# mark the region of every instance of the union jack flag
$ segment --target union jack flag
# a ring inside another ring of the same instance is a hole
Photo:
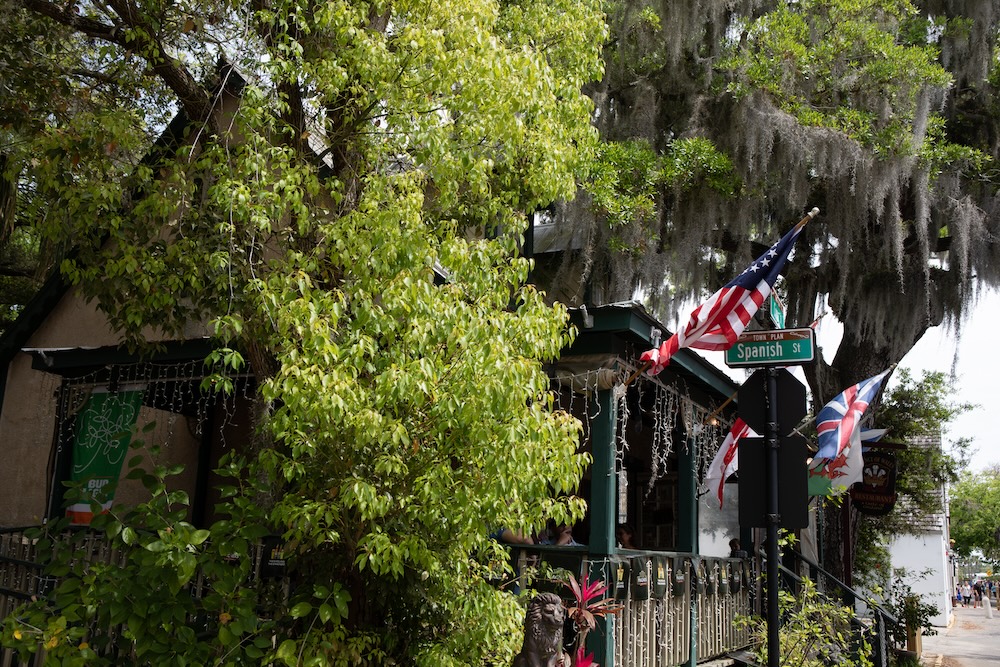
[[[723,492],[726,479],[738,469],[738,458],[737,454],[739,441],[744,437],[756,435],[742,419],[737,417],[734,423],[715,456],[709,468],[705,478],[705,484],[709,489],[716,488],[720,509],[723,505]]]
[[[651,376],[658,374],[666,367],[670,359],[679,349],[690,347],[709,350],[725,350],[732,346],[770,293],[802,228],[820,211],[815,208],[775,244],[752,263],[740,274],[692,311],[688,323],[657,348],[644,352],[639,359],[648,364],[647,374]]]
[[[822,408],[816,418],[818,442],[819,448],[814,458],[835,459],[850,446],[853,432],[860,429],[861,418],[876,395],[884,379],[893,368],[890,368],[845,390]]]

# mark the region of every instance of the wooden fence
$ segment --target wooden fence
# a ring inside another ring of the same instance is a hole
[[[581,547],[517,547],[518,571],[524,575],[536,564],[566,569],[579,578],[588,572],[603,571],[609,587],[608,595],[613,595],[624,608],[610,620],[614,661],[610,667],[670,667],[690,661],[693,637],[697,663],[724,657],[728,652],[748,646],[751,634],[746,626],[737,623],[737,617],[752,615],[754,579],[748,560],[702,558],[689,554],[662,552],[632,552],[596,562]],[[539,585],[528,577],[521,585]],[[566,595],[565,589],[554,591]]]

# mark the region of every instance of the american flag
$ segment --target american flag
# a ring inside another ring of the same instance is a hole
[[[835,459],[851,445],[852,434],[856,431],[860,432],[860,420],[879,390],[884,379],[893,368],[889,368],[881,373],[848,388],[825,405],[820,411],[816,418],[818,442],[819,448],[814,458]]]
[[[709,468],[705,478],[705,484],[709,489],[716,488],[720,509],[723,505],[723,492],[726,479],[738,469],[738,458],[737,454],[739,441],[743,438],[756,435],[743,420],[737,417],[734,423],[715,456]]]
[[[770,293],[777,278],[798,236],[805,224],[819,212],[819,208],[814,208],[774,245],[752,263],[738,276],[727,284],[694,310],[685,326],[657,348],[644,352],[639,359],[647,364],[647,374],[652,376],[661,372],[678,349],[690,347],[709,350],[725,350],[732,346]]]

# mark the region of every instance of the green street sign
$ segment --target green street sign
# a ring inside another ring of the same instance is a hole
[[[784,306],[776,293],[772,291],[769,296],[767,301],[768,307],[768,313],[770,318],[776,329],[783,329],[785,326],[785,311]]]
[[[815,349],[814,330],[809,328],[746,332],[741,334],[734,345],[725,352],[725,361],[728,367],[757,367],[799,365],[811,362],[815,359]]]

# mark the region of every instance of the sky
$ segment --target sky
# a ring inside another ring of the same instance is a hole
[[[936,327],[928,331],[900,363],[900,367],[910,368],[912,376],[918,377],[925,370],[940,371],[950,375],[957,350],[958,354],[955,369],[954,402],[978,404],[978,407],[958,417],[944,430],[944,444],[962,438],[972,439],[975,452],[970,465],[975,471],[1000,462],[1000,449],[996,443],[997,422],[995,414],[1000,404],[1000,379],[997,372],[1000,368],[1000,293],[993,291],[983,296],[975,306],[970,317],[962,324],[960,339],[943,327]]]
[[[938,371],[951,375],[954,366],[955,377],[953,402],[979,405],[947,424],[942,435],[945,447],[962,437],[971,440],[974,453],[969,466],[974,470],[980,470],[1000,462],[1000,447],[997,443],[997,420],[990,415],[1000,409],[1000,293],[992,291],[983,295],[974,307],[970,316],[962,325],[960,337],[943,326],[931,328],[900,363],[899,368],[909,368],[911,377],[918,378],[926,371]],[[827,360],[831,359],[839,343],[843,327],[829,314],[817,328],[817,344]],[[747,377],[747,369],[730,369],[725,365],[723,353],[694,350],[740,383]],[[804,378],[798,369],[790,369],[803,383]],[[675,332],[680,323],[674,322],[667,325]],[[685,323],[689,312],[683,314]],[[894,384],[890,376],[889,387]]]

